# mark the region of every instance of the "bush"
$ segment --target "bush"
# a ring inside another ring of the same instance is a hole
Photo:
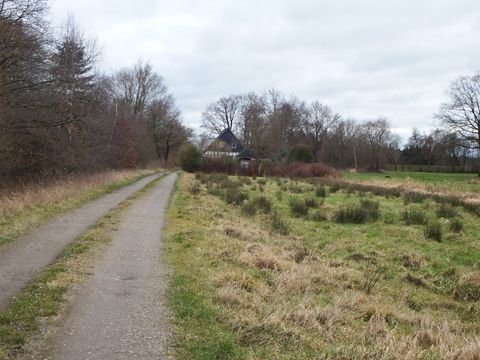
[[[272,230],[282,235],[288,235],[291,231],[291,227],[289,223],[284,219],[275,211],[273,214],[271,224]]]
[[[219,158],[203,158],[200,164],[200,170],[205,173],[221,173],[225,174],[234,175],[241,173],[245,173],[245,169],[240,168],[240,164],[238,159],[226,156]]]
[[[195,145],[190,144],[185,146],[181,149],[179,157],[181,168],[185,171],[190,172],[194,172],[200,169],[201,161],[201,153]]]
[[[441,224],[437,221],[433,221],[428,223],[427,224],[425,228],[424,233],[424,234],[426,238],[440,242],[442,239],[442,229]]]
[[[305,145],[297,145],[290,150],[288,157],[288,162],[312,163],[314,159],[313,153],[309,147]]]
[[[307,215],[308,213],[308,208],[305,203],[306,202],[302,199],[296,198],[291,198],[289,201],[289,206],[291,211],[294,216],[298,217],[302,217]]]
[[[402,213],[402,218],[408,226],[409,225],[422,225],[426,224],[427,220],[427,218],[423,210],[421,209],[415,208],[411,207],[413,208],[406,208]]]
[[[449,218],[453,218],[457,216],[459,214],[458,213],[457,209],[452,206],[448,204],[441,204],[438,208],[436,212],[436,214],[438,217]]]
[[[449,229],[450,231],[456,233],[458,233],[462,231],[463,229],[463,222],[459,219],[454,219],[450,222]]]
[[[335,222],[344,224],[348,223],[355,224],[361,224],[366,223],[369,219],[369,212],[365,209],[364,209],[357,205],[358,206],[348,206],[340,209],[335,212],[333,218]]]
[[[325,186],[321,185],[323,186],[320,186],[316,189],[315,194],[318,198],[319,197],[325,198],[327,196],[327,192]]]

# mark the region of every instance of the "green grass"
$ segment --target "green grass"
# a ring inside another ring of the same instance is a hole
[[[167,296],[176,320],[176,346],[178,359],[242,359],[242,350],[235,340],[234,332],[225,327],[218,320],[221,315],[212,298],[213,288],[195,271],[191,271],[192,267],[202,266],[202,259],[191,259],[190,254],[187,250],[193,247],[189,230],[195,227],[193,222],[209,219],[212,214],[199,214],[194,219],[184,216],[185,198],[185,192],[175,193],[169,212],[167,224],[167,233],[165,237],[166,259],[175,272],[171,280]],[[198,241],[202,241],[207,235],[202,226],[195,235]],[[177,231],[182,227],[184,231]]]
[[[89,268],[99,252],[110,242],[112,234],[116,229],[122,215],[134,200],[142,195],[160,181],[160,179],[152,182],[110,211],[90,229],[83,234],[76,240],[65,248],[61,256],[52,264],[43,269],[0,314],[0,359],[15,359],[25,353],[26,345],[31,341],[37,341],[44,336],[45,326],[54,323],[56,316],[66,309],[66,293],[74,286],[84,281],[88,274]]]
[[[412,181],[427,185],[439,186],[444,189],[449,189],[454,188],[458,191],[480,191],[480,180],[477,174],[449,173],[408,172],[397,172],[389,171],[382,173],[357,173],[345,171],[341,174],[348,180],[360,181],[369,182],[367,181],[378,180],[385,181],[394,183],[399,182]]]
[[[83,191],[72,196],[67,196],[59,201],[46,201],[38,204],[30,205],[28,204],[19,211],[8,212],[0,217],[0,247],[3,245],[12,241],[23,235],[35,227],[44,223],[56,215],[78,207],[116,190],[140,180],[145,177],[154,174],[154,171],[149,171],[139,175],[132,176],[123,180],[100,186],[93,186],[88,188]]]
[[[169,298],[179,330],[176,340],[179,359],[204,358],[260,358],[264,359],[355,358],[387,359],[405,356],[409,350],[422,359],[467,358],[467,345],[477,340],[480,331],[480,305],[477,299],[478,289],[475,280],[480,273],[480,246],[477,227],[478,217],[458,208],[458,215],[462,220],[462,231],[458,233],[448,232],[449,226],[457,218],[443,218],[437,221],[444,233],[440,242],[425,238],[426,225],[407,225],[401,217],[405,206],[402,198],[350,193],[344,190],[328,194],[321,208],[321,216],[317,217],[313,208],[309,210],[308,216],[294,217],[291,212],[290,199],[315,197],[316,188],[300,182],[267,180],[262,194],[272,201],[272,213],[288,222],[289,232],[283,234],[272,229],[272,214],[260,213],[243,215],[240,208],[226,204],[219,196],[212,195],[207,180],[195,196],[185,190],[195,183],[193,176],[185,174],[180,181],[178,191],[169,214],[166,256],[174,271],[174,279],[170,285]],[[381,211],[366,224],[346,224],[332,222],[333,214],[344,207],[361,205]],[[428,219],[436,219],[437,204],[427,199],[417,205]],[[240,184],[238,190],[248,192],[250,200],[260,195],[259,189]],[[218,349],[218,338],[228,339],[228,346]],[[432,344],[427,346],[413,339],[424,339],[426,345],[431,336]],[[446,321],[449,330],[440,330]]]

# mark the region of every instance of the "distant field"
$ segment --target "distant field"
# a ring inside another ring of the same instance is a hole
[[[409,204],[403,197],[384,197],[281,179],[259,179],[183,174],[170,210],[166,238],[166,257],[174,270],[169,295],[178,326],[177,347],[178,359],[476,359],[480,351],[480,243],[478,239],[478,217],[459,208],[424,200]]]
[[[414,182],[428,186],[433,186],[448,190],[452,189],[458,191],[464,191],[473,192],[480,191],[480,178],[477,174],[443,173],[411,172],[392,172],[392,171],[381,173],[357,173],[346,171],[342,172],[342,174],[347,180],[362,181],[380,181],[393,184],[397,183],[402,184],[410,182]]]

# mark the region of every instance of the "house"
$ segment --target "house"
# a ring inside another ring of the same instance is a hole
[[[228,157],[240,159],[240,164],[247,167],[251,160],[255,160],[254,152],[249,149],[244,148],[240,141],[233,133],[231,129],[227,128],[209,145],[205,152],[203,156],[206,158],[211,158],[211,159]]]

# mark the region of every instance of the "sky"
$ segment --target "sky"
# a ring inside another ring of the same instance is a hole
[[[162,75],[182,111],[185,124],[198,129],[201,123],[201,114],[208,104],[226,95],[259,92],[275,88],[288,97],[295,96],[308,102],[317,100],[330,106],[344,117],[363,121],[386,116],[394,131],[406,140],[414,127],[424,131],[440,125],[434,117],[441,103],[447,100],[446,90],[456,77],[480,72],[480,0],[212,0],[134,0],[49,0],[52,23],[60,25],[70,13],[86,35],[97,40],[102,53],[100,69],[108,73],[134,65],[138,59],[150,62],[156,71]]]

